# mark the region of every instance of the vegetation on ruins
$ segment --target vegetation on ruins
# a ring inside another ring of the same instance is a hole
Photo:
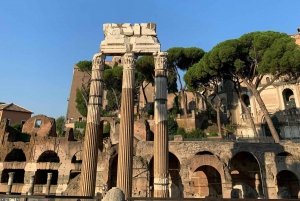
[[[168,66],[169,72],[173,73],[173,75],[177,76],[180,86],[179,91],[180,89],[180,95],[181,97],[185,97],[185,93],[186,87],[182,82],[181,77],[179,73],[179,69],[183,71],[187,70],[200,60],[203,56],[205,52],[201,49],[196,47],[182,48],[184,47],[174,47],[167,50],[168,54]],[[187,118],[187,109],[186,100],[185,98],[181,98],[185,118]]]
[[[63,116],[61,116],[57,118],[56,121],[56,128],[57,136],[62,137],[64,136],[66,118]]]
[[[10,126],[16,130],[21,133],[22,131],[22,127],[24,126],[20,123],[15,123]]]
[[[279,142],[279,138],[268,111],[260,95],[261,92],[267,87],[273,84],[280,76],[287,75],[295,76],[300,68],[300,51],[299,46],[295,44],[295,40],[288,35],[283,33],[268,31],[266,32],[253,32],[244,35],[238,39],[230,40],[225,41],[215,46],[207,55],[205,60],[201,61],[190,69],[185,77],[185,81],[190,87],[195,88],[201,86],[203,74],[208,74],[213,77],[218,77],[224,79],[229,79],[238,81],[241,84],[245,85],[252,93],[260,107],[262,113],[263,113],[275,142]],[[264,85],[261,85],[260,82],[265,75],[272,75],[272,79]]]

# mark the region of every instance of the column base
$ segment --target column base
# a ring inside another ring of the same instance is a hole
[[[167,198],[169,197],[169,183],[168,178],[154,178],[154,197]]]

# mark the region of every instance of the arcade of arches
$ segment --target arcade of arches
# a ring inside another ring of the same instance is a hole
[[[299,180],[300,176],[299,165],[299,144],[287,142],[278,144],[272,143],[251,143],[217,142],[209,141],[205,142],[169,141],[169,197],[202,198],[206,197],[233,198],[256,198],[260,197],[271,198],[298,198],[300,189]],[[0,170],[0,193],[6,192],[10,172],[14,172],[12,193],[21,194],[27,194],[30,184],[30,177],[35,175],[34,194],[44,194],[48,181],[48,173],[52,175],[50,183],[51,187],[50,194],[60,194],[77,195],[79,190],[76,186],[81,172],[82,158],[82,141],[69,141],[68,136],[63,137],[36,138],[30,143],[17,143],[5,141],[1,149]],[[153,141],[136,141],[134,150],[133,165],[133,182],[132,195],[142,197],[153,197]],[[118,158],[118,143],[113,143],[99,151],[95,193],[102,193],[104,184],[109,189],[116,185]]]

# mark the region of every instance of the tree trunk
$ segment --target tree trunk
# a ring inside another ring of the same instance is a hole
[[[148,102],[147,97],[145,93],[145,88],[144,89],[143,82],[141,85],[144,99],[146,103],[146,106]],[[145,86],[146,88],[148,84]]]
[[[256,88],[255,88],[251,82],[247,82],[247,80],[243,79],[242,79],[243,81],[251,91],[252,92],[254,97],[256,98],[257,102],[258,103],[260,107],[262,112],[263,112],[265,119],[269,127],[271,133],[273,137],[275,142],[278,143],[280,142],[280,140],[276,130],[273,123],[271,119],[268,111],[259,93]]]
[[[187,108],[185,96],[184,89],[181,89],[180,92],[181,98],[181,102],[183,106],[184,114],[184,115],[187,120]]]
[[[240,96],[239,97],[241,104],[245,111],[247,116],[249,117],[251,118],[249,118],[252,129],[255,137],[258,137],[258,133],[257,133],[256,129],[252,115],[244,102]]]
[[[216,110],[217,114],[217,119],[218,133],[219,137],[222,138],[222,133],[221,122],[220,113],[220,109],[218,106],[217,108],[213,108]]]
[[[241,90],[240,86],[241,87],[239,82],[237,81],[239,83],[234,82],[236,81],[230,80],[234,83],[234,87],[236,92],[241,104],[245,111],[248,117],[250,117],[250,122],[253,132],[254,136],[258,137],[258,135],[254,122],[253,118],[251,114],[243,100],[242,99]],[[238,85],[238,89],[236,88]]]
[[[120,107],[119,103],[118,98],[114,89],[112,87],[112,91],[115,97],[117,108],[118,112],[120,108]]]

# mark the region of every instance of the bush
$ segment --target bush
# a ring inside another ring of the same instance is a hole
[[[178,127],[176,134],[179,135],[181,135],[185,137],[186,136],[186,132],[184,128],[180,127]]]
[[[218,133],[216,132],[212,132],[208,135],[211,136],[218,136]]]
[[[83,122],[78,122],[78,121],[74,123],[75,130],[77,128],[85,128],[86,126],[86,122],[85,121]]]
[[[176,121],[172,116],[168,115],[168,127],[169,135],[175,135],[177,133],[178,125]]]
[[[195,129],[194,129],[191,131],[187,133],[186,134],[186,138],[201,138],[206,137],[206,135],[204,131],[198,128],[197,128]]]
[[[111,123],[107,122],[104,128],[103,133],[110,133],[110,124]]]
[[[21,133],[22,131],[22,127],[24,126],[20,123],[17,123],[13,124],[10,126],[16,130]]]
[[[76,140],[80,140],[84,139],[85,133],[85,129],[82,131],[81,131],[78,129],[74,129],[73,131],[74,137]]]

